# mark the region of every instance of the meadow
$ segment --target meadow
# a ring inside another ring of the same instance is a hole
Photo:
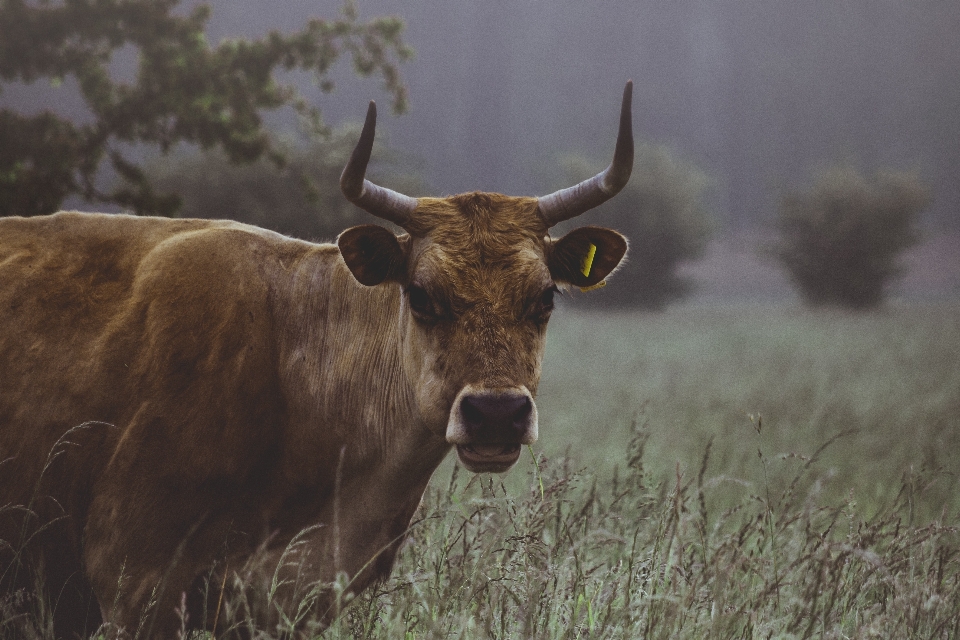
[[[938,478],[925,500],[915,506],[924,518],[938,517],[943,507],[960,511],[954,485],[960,467],[960,309],[955,305],[890,306],[876,313],[858,314],[827,310],[813,311],[787,304],[734,306],[684,306],[659,314],[595,314],[563,309],[551,329],[538,403],[543,425],[540,449],[551,458],[567,452],[591,471],[608,477],[616,465],[623,465],[625,445],[637,427],[649,434],[646,467],[659,478],[673,473],[677,464],[686,474],[697,468],[711,439],[710,476],[758,483],[783,481],[769,475],[774,460],[808,458],[830,439],[837,438],[821,455],[817,468],[824,490],[834,497],[853,495],[866,514],[889,503],[904,479],[930,473]],[[769,464],[760,464],[759,450]]]
[[[960,432],[960,307],[953,305],[895,306],[864,316],[781,305],[681,306],[660,314],[600,314],[561,308],[552,321],[539,398],[541,439],[509,475],[469,477],[449,463],[438,471],[390,581],[359,598],[324,637],[491,638],[947,638],[960,636],[960,547],[957,487]]]
[[[540,439],[509,474],[473,476],[447,460],[435,475],[389,580],[351,599],[346,580],[332,586],[344,592],[342,614],[322,638],[947,638],[960,637],[960,500],[957,496],[960,430],[960,304],[891,305],[879,312],[859,315],[809,310],[790,304],[684,305],[658,314],[624,312],[603,314],[562,305],[552,320],[539,395]],[[264,630],[261,616],[245,597],[227,598],[218,614],[217,638],[242,628],[259,638],[283,638],[282,630]],[[242,570],[229,574],[233,586],[250,588]],[[12,629],[15,621],[1,620],[0,629]]]

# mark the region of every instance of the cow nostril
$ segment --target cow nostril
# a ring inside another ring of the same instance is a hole
[[[532,408],[532,404],[528,396],[520,396],[522,401],[511,416],[511,419],[513,427],[518,430],[522,430],[526,428]]]
[[[473,428],[480,427],[484,421],[485,415],[481,408],[480,409],[470,396],[464,398],[461,404],[461,414],[465,423],[468,428]]]
[[[460,409],[465,426],[473,432],[479,429],[490,430],[491,435],[495,432],[501,432],[501,436],[506,436],[508,432],[522,432],[527,428],[532,410],[532,402],[527,395],[511,395],[474,395],[466,396],[462,399]],[[482,434],[474,433],[475,437]]]

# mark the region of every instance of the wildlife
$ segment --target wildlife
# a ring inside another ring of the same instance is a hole
[[[0,221],[0,602],[23,611],[51,610],[57,638],[85,637],[105,624],[121,636],[174,637],[184,605],[194,626],[212,625],[201,587],[212,566],[238,567],[257,554],[277,579],[276,604],[288,618],[312,587],[317,617],[330,619],[337,607],[327,586],[342,578],[353,594],[388,574],[433,471],[452,449],[463,467],[473,472],[506,472],[539,434],[536,397],[548,322],[558,288],[597,286],[618,267],[627,249],[626,239],[614,230],[586,225],[554,239],[548,230],[612,198],[629,180],[632,167],[631,82],[624,89],[614,159],[605,171],[579,184],[539,198],[476,192],[441,198],[413,198],[379,186],[364,178],[375,136],[376,108],[371,102],[359,141],[340,178],[346,199],[404,232],[371,224],[346,229],[333,244],[314,244],[235,222],[70,212]]]

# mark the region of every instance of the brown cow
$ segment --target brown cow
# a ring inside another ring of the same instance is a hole
[[[504,472],[516,462],[522,445],[537,440],[536,394],[548,320],[557,286],[595,286],[615,269],[626,251],[626,239],[612,230],[584,226],[554,241],[548,229],[611,198],[629,179],[633,156],[629,82],[624,93],[614,162],[591,180],[539,199],[487,193],[413,199],[364,180],[376,125],[372,102],[359,143],[340,180],[345,196],[358,206],[407,230],[399,236],[373,224],[347,229],[334,244],[311,244],[240,223],[64,212],[45,217],[0,219],[0,541],[0,593],[5,611],[45,607],[52,612],[58,638],[89,633],[105,621],[127,632],[169,638],[179,622],[174,610],[216,561],[238,567],[258,549],[275,563],[292,539],[300,542],[276,575],[288,585],[325,585],[345,575],[353,592],[386,575],[433,471],[453,446],[462,465],[474,472]],[[331,608],[331,590],[321,591],[313,610],[323,617]],[[190,620],[208,625],[195,610]]]

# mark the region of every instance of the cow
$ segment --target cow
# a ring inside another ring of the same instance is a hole
[[[298,607],[293,594],[283,601],[284,587],[339,584],[352,594],[387,576],[432,474],[451,449],[470,472],[504,472],[516,463],[522,447],[538,439],[537,392],[546,331],[558,287],[595,287],[613,273],[626,253],[627,240],[614,230],[586,225],[554,240],[548,229],[610,199],[627,183],[632,168],[631,82],[624,88],[614,160],[603,172],[579,184],[539,198],[477,192],[439,198],[412,198],[365,180],[376,128],[376,105],[371,101],[361,135],[339,182],[347,200],[404,230],[399,234],[378,225],[347,228],[332,245],[306,242],[237,222],[68,212],[33,218],[0,219],[0,541],[0,594],[5,610],[51,611],[56,638],[83,636],[106,624],[111,633],[171,638],[190,604],[189,619],[200,626],[212,624],[198,610],[197,588],[212,566],[238,567],[256,553],[276,565],[277,607]],[[322,621],[335,614],[333,587],[313,589],[315,614]]]

